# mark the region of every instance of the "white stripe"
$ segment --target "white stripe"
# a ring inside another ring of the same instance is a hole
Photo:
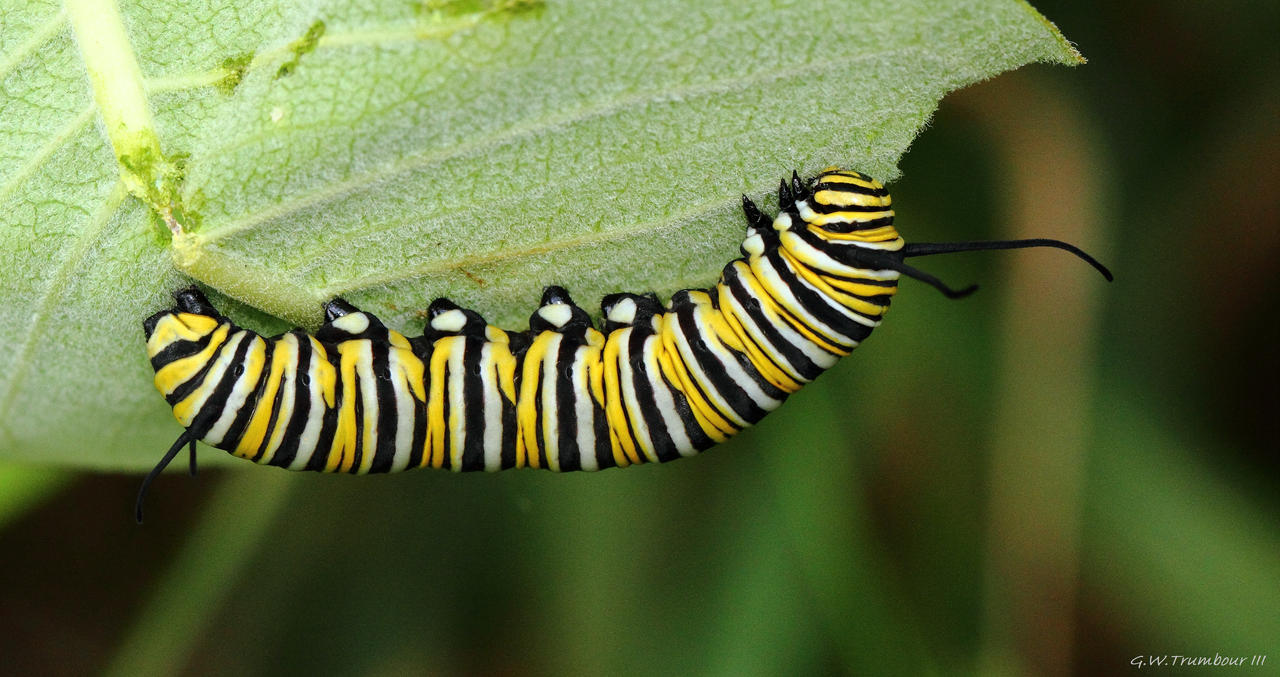
[[[549,346],[545,353],[540,367],[542,383],[542,430],[536,432],[541,433],[543,464],[545,468],[559,471],[558,422],[556,402],[557,384],[557,373],[556,364],[562,336],[554,333],[549,342]]]
[[[503,396],[498,386],[497,363],[493,358],[494,343],[486,342],[481,350],[481,379],[484,396],[484,440],[485,470],[494,471],[501,469],[502,436],[503,430],[502,412]]]
[[[784,232],[779,234],[783,246],[792,251],[803,260],[813,260],[815,267],[846,277],[860,277],[878,280],[897,280],[901,276],[897,271],[877,269],[859,268],[847,265],[836,260],[822,250],[815,247],[793,232]],[[898,240],[892,240],[892,246],[870,247],[897,251],[903,244]],[[866,247],[866,243],[837,244],[833,241],[826,241],[833,246]]]
[[[441,332],[452,333],[456,333],[460,331],[465,327],[467,319],[465,314],[459,309],[451,309],[440,314],[430,320],[430,324],[433,329]]]
[[[838,223],[856,224],[893,215],[892,207],[868,203],[856,202],[856,206],[870,206],[883,207],[877,212],[869,212],[855,211],[848,208],[855,205],[845,205],[831,204],[839,210],[832,213],[823,213],[815,212],[809,205],[807,201],[801,201],[796,204],[798,213],[805,222],[818,226],[823,226]],[[869,243],[864,243],[868,248],[885,249],[880,243]],[[862,217],[835,217],[836,213],[845,214],[857,214]]]
[[[215,446],[221,442],[232,424],[239,411],[245,404],[253,389],[245,382],[248,375],[247,367],[236,379],[235,383],[218,419],[214,425],[205,436],[204,440],[208,443]],[[260,337],[253,335],[248,341],[265,343]],[[251,345],[245,355],[246,360],[255,347]],[[240,332],[247,335],[247,330]]]
[[[370,324],[368,315],[362,312],[355,312],[337,318],[330,323],[330,325],[347,333],[355,335],[365,332],[368,328]]]
[[[594,407],[589,388],[586,360],[587,346],[579,346],[574,354],[574,362],[571,372],[571,381],[574,386],[574,406],[577,427],[576,438],[581,469],[589,471],[599,470],[598,461],[595,455]]]
[[[284,334],[279,340],[290,348],[293,356],[291,363],[285,365],[279,386],[281,394],[280,404],[276,412],[274,427],[265,433],[268,443],[266,451],[257,462],[261,464],[269,464],[284,439],[284,433],[292,416],[296,390],[295,383],[298,360],[299,356],[297,339],[294,334]]]
[[[397,417],[397,427],[395,445],[395,454],[390,467],[391,472],[404,470],[408,465],[412,450],[413,433],[416,421],[417,402],[408,383],[409,372],[404,365],[412,360],[417,361],[417,357],[409,350],[392,345],[388,352],[388,359]]]
[[[451,467],[453,471],[460,471],[462,467],[462,457],[466,440],[466,408],[468,404],[465,391],[465,370],[464,357],[468,347],[468,342],[460,338],[450,343],[451,350],[447,359],[448,381],[446,388],[450,409],[450,418],[456,418],[456,424],[452,424],[450,433],[451,441],[451,449],[447,450],[451,459]],[[446,426],[450,425],[450,421],[445,421]]]
[[[759,279],[775,299],[784,302],[779,304],[785,309],[799,315],[799,319],[818,334],[822,334],[831,341],[849,343],[853,340],[831,327],[814,315],[794,293],[791,286],[784,280],[782,275],[769,258],[761,258],[758,264],[759,270],[764,273]],[[786,270],[790,278],[799,280],[800,276],[787,265]],[[782,257],[783,265],[786,266],[786,260]]]
[[[356,433],[362,437],[360,463],[356,471],[360,473],[368,473],[375,455],[380,434],[378,423],[379,419],[379,403],[377,393],[377,382],[372,363],[372,342],[366,338],[357,341],[358,353],[355,360],[354,370],[361,396],[363,408],[361,422],[363,428]]]
[[[628,325],[634,322],[637,309],[634,299],[629,298],[624,298],[607,310],[607,320],[621,324]]]
[[[817,288],[810,283],[801,275],[795,271],[795,266],[785,258],[783,260],[792,274],[799,283],[817,295],[832,309],[851,320],[872,328],[878,327],[881,322],[869,318],[843,305],[826,292]],[[839,332],[844,341],[856,347],[859,342],[844,334]],[[845,292],[848,296],[856,296],[856,294]]]
[[[734,312],[735,316],[759,348],[771,361],[792,378],[801,383],[806,383],[810,380],[805,378],[799,373],[798,367],[792,364],[763,333],[752,317],[738,300],[731,290],[725,285],[721,294],[721,307],[728,305]],[[748,268],[745,273],[739,269],[739,275],[751,274]],[[778,327],[779,332],[786,327]],[[743,282],[744,286],[750,286]]]
[[[791,345],[802,352],[817,366],[825,370],[834,365],[840,359],[836,355],[820,348],[785,322],[765,303],[760,303],[761,313],[765,315],[771,320],[776,331]],[[753,267],[752,276],[756,281],[757,286],[766,294],[770,291],[761,279],[761,275]],[[752,262],[759,262],[763,265],[765,259],[757,259]]]
[[[297,453],[289,468],[293,470],[302,470],[316,452],[327,404],[324,400],[319,381],[319,360],[324,359],[323,349],[317,340],[308,336],[312,352],[308,368],[308,390],[310,401],[307,423],[300,437]],[[327,454],[329,450],[325,450],[321,453]]]
[[[723,417],[728,419],[739,428],[747,427],[749,424],[737,414],[710,380],[696,358],[684,332],[682,325],[684,320],[679,314],[672,312],[670,316],[672,330],[676,345],[691,378],[710,402],[713,408]]]
[[[661,417],[666,425],[668,434],[682,456],[690,456],[696,453],[682,421],[675,407],[675,400],[663,379],[657,357],[657,351],[663,349],[658,336],[654,335],[646,339],[644,352],[645,374],[641,375],[647,378],[654,393],[656,405]]]
[[[629,433],[638,444],[641,453],[651,462],[658,462],[648,427],[639,406],[634,386],[636,377],[631,366],[629,344],[633,328],[625,328],[614,332],[611,336],[611,341],[615,338],[620,341],[618,354],[619,366],[619,385],[623,400],[623,407],[632,430],[623,432]]]
[[[216,360],[204,377],[201,383],[188,398],[195,397],[189,410],[191,416],[186,420],[179,420],[184,427],[189,427],[203,408],[229,366],[240,343],[248,333],[241,330],[232,335],[224,344]],[[210,444],[214,444],[207,435],[202,440]]]
[[[744,370],[729,348],[723,344],[710,325],[703,317],[703,313],[719,312],[706,305],[700,305],[693,318],[699,329],[705,346],[714,354],[723,367],[727,375],[752,399],[755,404],[766,411],[771,411],[777,408],[782,401],[767,395],[752,376]]]

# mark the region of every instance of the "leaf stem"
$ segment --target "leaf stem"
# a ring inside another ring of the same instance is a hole
[[[240,257],[210,242],[199,234],[179,233],[173,237],[172,248],[174,265],[186,274],[223,293],[297,325],[314,329],[320,322],[323,302],[330,299],[316,297],[314,292],[274,269],[269,269],[258,262]]]
[[[172,161],[163,155],[153,120],[142,73],[115,0],[67,0],[65,7],[114,153],[119,165],[120,175],[129,193],[142,200],[161,216],[170,230],[176,234],[183,230],[174,214],[181,213],[177,203],[182,174]]]

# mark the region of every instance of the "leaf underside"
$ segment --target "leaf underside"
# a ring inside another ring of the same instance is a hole
[[[148,467],[179,430],[157,392],[142,348],[141,320],[171,303],[170,292],[196,279],[231,318],[267,334],[320,322],[320,303],[338,294],[413,336],[421,332],[421,313],[436,296],[447,296],[505,327],[523,328],[545,284],[562,284],[589,310],[604,293],[708,286],[736,251],[744,227],[736,206],[742,192],[761,199],[782,176],[839,163],[891,181],[899,158],[946,92],[1033,61],[1076,63],[1081,58],[1044,18],[1018,0],[748,2],[461,0],[358,3],[189,3],[70,0],[5,7],[0,51],[0,457],[90,468],[135,470]]]

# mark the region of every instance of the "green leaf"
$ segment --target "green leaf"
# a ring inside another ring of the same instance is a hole
[[[562,283],[587,308],[606,292],[707,286],[736,251],[743,224],[736,210],[739,193],[764,194],[782,176],[840,163],[892,180],[898,159],[946,92],[1032,61],[1078,62],[1081,58],[1044,18],[1017,0],[781,1],[428,0],[363,3],[259,3],[68,0],[64,4],[8,2],[0,35],[0,353],[0,451],[5,457],[115,470],[149,467],[178,429],[153,387],[142,344],[141,319],[170,304],[170,292],[194,279],[219,293],[213,300],[237,321],[266,332],[319,323],[321,302],[339,294],[411,334],[420,333],[420,313],[435,296],[446,295],[505,326],[522,327],[546,283]]]

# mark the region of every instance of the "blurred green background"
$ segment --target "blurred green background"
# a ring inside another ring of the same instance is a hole
[[[146,527],[134,527],[130,513],[139,478],[0,467],[0,657],[11,674],[728,674],[1130,674],[1134,657],[1270,654],[1266,666],[1243,674],[1274,674],[1280,664],[1280,356],[1280,279],[1274,263],[1280,250],[1280,3],[1039,0],[1035,3],[1091,60],[1083,68],[1030,67],[950,96],[903,162],[904,177],[892,186],[903,235],[917,241],[1046,236],[1078,242],[1113,267],[1118,279],[1108,286],[1081,262],[1054,251],[984,253],[927,259],[927,269],[955,285],[982,282],[980,294],[957,303],[908,280],[885,326],[863,347],[757,428],[702,456],[673,464],[591,475],[526,472],[462,476],[426,471],[388,477],[332,477],[261,470],[208,470],[195,480],[169,473],[153,487]]]

